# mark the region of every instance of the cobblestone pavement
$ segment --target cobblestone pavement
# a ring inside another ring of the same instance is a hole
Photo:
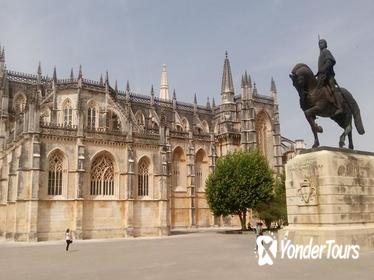
[[[44,242],[31,244],[0,241],[0,279],[4,280],[21,279],[54,279],[58,280],[63,279],[91,279],[160,279],[164,280],[193,279],[215,280],[222,279],[304,279],[340,279],[374,279],[374,252],[360,252],[359,260],[288,260],[276,259],[274,265],[258,267],[257,258],[254,252],[254,235],[241,235],[210,231],[175,235],[170,237],[105,240],[76,240],[71,246],[71,250],[66,253],[64,241]]]

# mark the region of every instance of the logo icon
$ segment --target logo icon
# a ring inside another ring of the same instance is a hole
[[[271,265],[273,265],[273,261],[276,257],[277,251],[277,241],[273,237],[269,236],[262,235],[257,237],[256,241],[258,248],[258,257],[259,255],[258,264],[260,266],[262,266],[266,264]]]

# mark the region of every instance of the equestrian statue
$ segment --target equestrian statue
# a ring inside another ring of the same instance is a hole
[[[300,107],[304,112],[305,116],[311,127],[314,137],[313,149],[319,146],[318,133],[322,133],[324,129],[315,122],[317,116],[324,117],[328,117],[335,121],[344,130],[339,140],[339,148],[344,147],[347,134],[348,136],[350,149],[354,149],[352,138],[352,116],[357,130],[360,135],[365,133],[361,118],[359,106],[351,94],[348,90],[339,86],[335,79],[335,73],[332,67],[336,64],[336,60],[328,49],[326,40],[320,38],[319,43],[320,53],[318,61],[318,72],[315,76],[312,70],[305,64],[300,63],[295,65],[290,75],[289,75],[300,97]]]

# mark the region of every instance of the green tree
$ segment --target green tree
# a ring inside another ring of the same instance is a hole
[[[238,151],[222,157],[217,161],[214,172],[207,177],[206,188],[206,194],[208,203],[210,208],[215,215],[238,215],[240,219],[242,230],[246,230],[246,213],[249,208],[255,209],[260,203],[270,201],[273,191],[273,179],[272,170],[270,169],[266,160],[258,151]]]
[[[264,202],[260,203],[256,209],[257,213],[259,219],[264,220],[266,227],[270,229],[272,222],[277,222],[279,228],[282,225],[287,223],[287,208],[286,203],[285,180],[285,176],[283,175],[276,179],[274,191],[274,195],[272,197],[268,202]]]

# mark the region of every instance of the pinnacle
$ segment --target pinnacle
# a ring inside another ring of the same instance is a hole
[[[232,77],[230,64],[229,60],[227,56],[227,50],[226,53],[226,57],[224,61],[224,65],[222,79],[221,93],[234,93],[234,89]]]
[[[56,66],[54,66],[53,75],[53,81],[56,82],[57,82],[57,75],[56,70]]]
[[[79,68],[78,78],[82,78],[82,65],[80,65]]]
[[[126,89],[127,92],[130,92],[130,89],[129,80],[127,80]]]
[[[37,74],[41,75],[42,73],[41,66],[41,62],[39,61],[38,67]]]

